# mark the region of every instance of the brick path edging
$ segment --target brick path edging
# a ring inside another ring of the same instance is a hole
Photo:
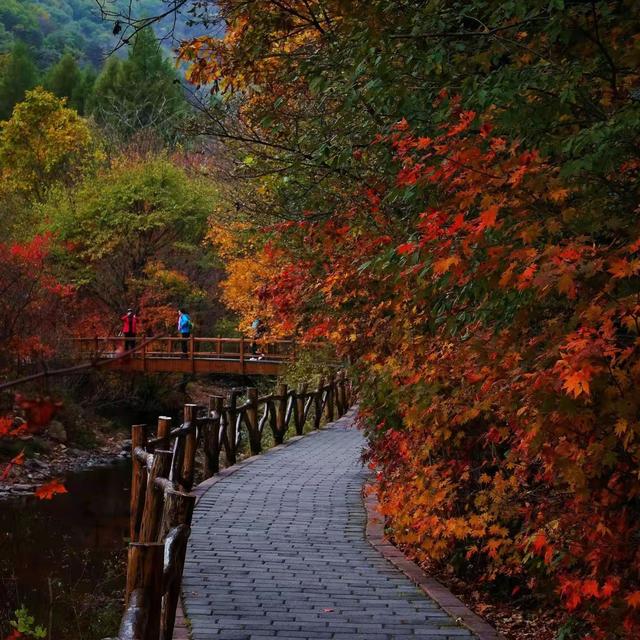
[[[233,474],[259,458],[263,454],[290,446],[301,439],[315,435],[319,431],[313,431],[306,434],[289,438],[286,442],[275,446],[260,454],[253,455],[239,462],[232,466],[221,470],[215,475],[197,485],[192,491],[196,498],[196,504],[212,485]],[[173,640],[190,640],[191,634],[186,616],[185,616],[181,598],[177,606],[175,623],[174,627]],[[353,409],[350,409],[341,419],[352,415]],[[329,423],[322,428],[324,428],[334,423]]]
[[[443,585],[434,578],[425,573],[417,564],[408,558],[386,538],[384,531],[384,519],[379,510],[379,502],[372,485],[368,482],[363,489],[363,499],[367,515],[366,532],[366,537],[369,543],[386,559],[404,574],[455,620],[475,634],[479,640],[505,640],[502,636],[488,623],[472,611]]]

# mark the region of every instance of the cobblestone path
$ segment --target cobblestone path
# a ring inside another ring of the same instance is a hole
[[[415,638],[423,640],[458,640],[472,637],[371,546],[364,537],[366,517],[360,492],[367,473],[359,463],[364,440],[346,416],[325,430],[265,454],[211,486],[197,503],[183,581],[185,612],[191,623],[193,640],[231,639],[396,640]]]

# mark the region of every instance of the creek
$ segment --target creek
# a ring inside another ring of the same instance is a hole
[[[9,620],[15,619],[15,611],[24,605],[37,624],[46,628],[49,640],[97,640],[116,634],[122,611],[122,595],[124,587],[129,505],[130,461],[122,461],[114,464],[69,474],[64,482],[69,493],[54,496],[52,500],[39,500],[31,496],[15,498],[0,503],[0,638],[9,633]]]

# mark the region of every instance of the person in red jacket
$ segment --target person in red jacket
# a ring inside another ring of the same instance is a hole
[[[122,332],[126,339],[125,342],[125,350],[128,351],[134,349],[136,341],[135,340],[137,328],[137,317],[134,312],[133,309],[129,308],[126,314],[121,317],[123,324]]]

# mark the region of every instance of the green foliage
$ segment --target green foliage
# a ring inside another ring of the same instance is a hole
[[[201,181],[190,177],[164,157],[123,159],[94,177],[87,179],[76,189],[57,189],[41,209],[41,215],[58,235],[60,242],[59,260],[69,279],[80,286],[107,307],[117,311],[129,305],[153,307],[171,305],[170,327],[174,325],[175,304],[199,299],[198,287],[189,275],[202,250],[196,248],[203,236],[216,193]],[[71,254],[66,251],[69,245],[75,249]]]
[[[118,43],[118,38],[112,34],[113,21],[103,20],[96,0],[1,0],[0,5],[0,53],[9,50],[17,40],[23,41],[32,49],[39,68],[44,69],[56,63],[66,52],[70,52],[82,67],[91,66],[99,70],[107,56]],[[164,5],[163,0],[136,0],[135,6],[136,15],[155,15]],[[109,9],[125,9],[129,6],[126,0],[107,3]],[[178,20],[178,35],[184,35],[184,21]]]
[[[212,332],[212,335],[227,338],[237,338],[241,336],[242,332],[238,330],[238,321],[236,317],[221,318],[215,325]]]
[[[286,383],[290,387],[295,388],[299,384],[315,380],[320,376],[327,376],[336,369],[328,364],[336,359],[335,354],[330,346],[322,347],[314,347],[300,348],[296,354],[296,359],[287,368],[286,372],[282,378],[282,382]]]
[[[11,621],[10,623],[13,628],[20,633],[30,638],[40,639],[41,638],[46,638],[47,634],[46,629],[40,625],[36,625],[34,617],[30,615],[26,607],[22,607],[15,612],[16,620]]]
[[[27,91],[31,89],[36,85],[38,78],[38,73],[28,46],[21,42],[17,42],[13,47],[10,53],[4,55],[0,61],[0,120],[4,120],[10,117],[15,105],[23,100]]]
[[[68,52],[53,66],[49,69],[44,80],[44,87],[60,98],[66,98],[68,106],[76,110],[80,115],[84,115],[87,104],[92,94],[96,76],[90,68],[81,69],[72,53]]]
[[[169,142],[175,140],[176,134],[175,129],[186,109],[186,101],[177,75],[170,62],[165,58],[158,42],[150,29],[145,29],[137,35],[126,60],[111,58],[97,79],[92,104],[92,112],[98,123],[118,140],[126,140],[141,132],[151,132]]]
[[[27,92],[25,101],[17,105],[10,120],[3,122],[0,126],[0,173],[2,180],[0,195],[21,195],[28,200],[43,200],[50,188],[57,184],[71,185],[101,157],[87,123],[73,110],[66,107],[64,101],[40,88]]]

